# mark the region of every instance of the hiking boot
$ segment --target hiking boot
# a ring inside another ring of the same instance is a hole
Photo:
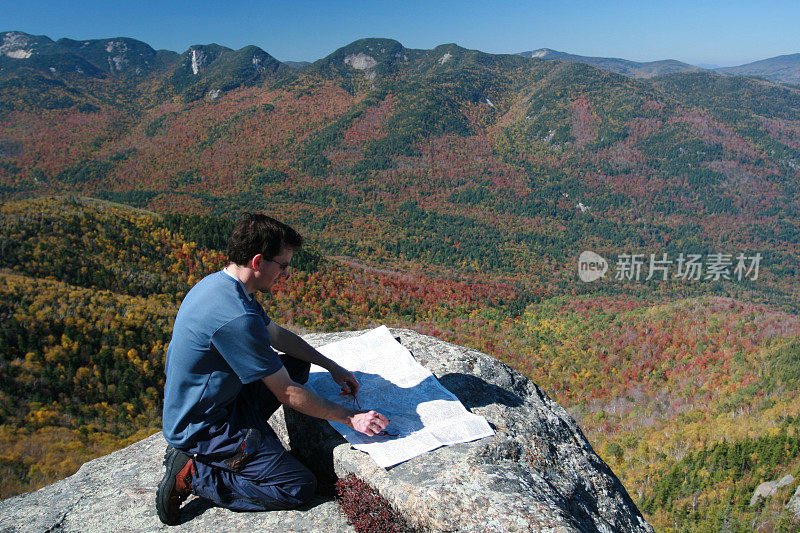
[[[158,486],[156,497],[156,506],[159,519],[166,525],[177,525],[179,521],[179,512],[181,504],[191,493],[191,485],[194,472],[194,465],[190,456],[170,446],[168,446],[163,464],[166,468],[165,474]]]

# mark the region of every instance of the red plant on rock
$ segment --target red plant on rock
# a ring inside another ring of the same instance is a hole
[[[336,499],[348,518],[348,522],[360,533],[372,533],[376,532],[391,533],[411,532],[415,530],[407,524],[401,515],[382,497],[378,491],[360,479],[351,474],[338,480],[335,485],[336,493]]]

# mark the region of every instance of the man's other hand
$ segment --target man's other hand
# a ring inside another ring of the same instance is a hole
[[[347,394],[354,396],[359,392],[360,385],[353,373],[337,364],[330,372],[333,379],[342,389]]]
[[[374,436],[382,432],[387,426],[389,422],[383,415],[374,411],[369,411],[367,412],[357,413],[350,418],[347,425],[353,429],[369,436]]]

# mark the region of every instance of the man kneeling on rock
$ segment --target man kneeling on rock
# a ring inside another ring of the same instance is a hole
[[[163,433],[169,445],[165,458],[166,472],[157,489],[156,505],[159,518],[167,525],[178,524],[180,504],[192,493],[234,510],[251,511],[290,509],[306,503],[315,492],[316,479],[304,465],[286,452],[267,420],[281,404],[320,419],[337,421],[369,436],[379,434],[389,422],[376,411],[355,411],[323,399],[303,385],[309,377],[310,363],[326,368],[344,393],[356,395],[360,386],[354,375],[317,351],[299,337],[271,321],[255,297],[256,290],[269,292],[275,283],[287,276],[293,252],[301,247],[304,239],[292,228],[263,214],[247,214],[235,227],[228,246],[228,267],[204,278],[188,292],[179,309],[167,353],[163,424]]]

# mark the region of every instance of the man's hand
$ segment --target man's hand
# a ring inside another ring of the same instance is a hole
[[[349,418],[347,425],[353,429],[369,436],[375,436],[382,432],[387,426],[389,422],[383,415],[374,411],[369,411],[367,412],[357,413]]]
[[[294,383],[284,366],[277,371],[261,380],[281,403],[285,404],[302,413],[319,418],[343,423],[351,428],[368,436],[374,436],[379,434],[387,427],[389,420],[381,414],[374,411],[357,411],[322,398],[301,384]],[[351,373],[340,367],[338,373],[342,378],[344,383],[358,390],[358,383]]]
[[[359,392],[360,385],[353,373],[349,371],[337,364],[330,371],[331,375],[334,380],[342,389],[346,394],[354,396]]]

